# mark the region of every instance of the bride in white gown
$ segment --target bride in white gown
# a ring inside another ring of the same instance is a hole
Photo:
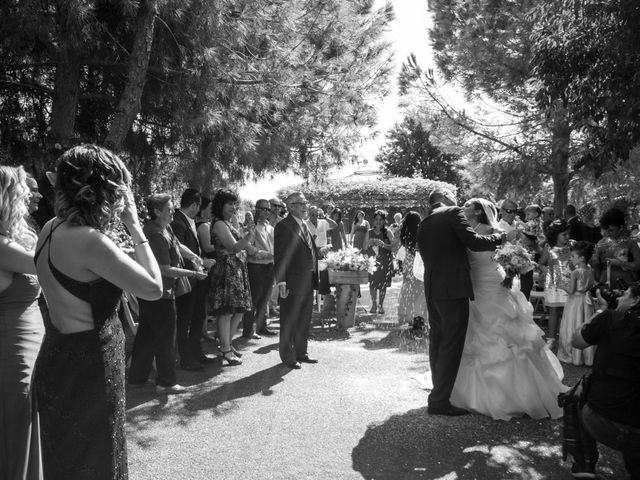
[[[470,302],[469,322],[462,359],[451,398],[453,405],[502,420],[525,415],[538,419],[547,417],[558,418],[562,416],[562,409],[557,406],[557,394],[569,389],[561,383],[563,376],[562,367],[556,356],[546,347],[542,330],[534,323],[532,306],[517,288],[509,290],[500,285],[505,273],[492,259],[493,252],[468,252],[475,300]],[[479,234],[490,234],[497,225],[495,205],[483,199],[471,199],[464,205],[465,214],[470,224]]]

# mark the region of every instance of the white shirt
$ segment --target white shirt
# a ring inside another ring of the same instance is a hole
[[[504,233],[509,233],[514,230],[518,228],[519,221],[514,219],[513,223],[511,224],[507,223],[504,219],[501,219],[498,224],[499,228],[500,228],[506,232]]]
[[[327,237],[327,233],[330,229],[329,223],[324,219],[318,219],[316,227],[313,223],[309,221],[306,222],[311,234],[313,237],[317,248],[325,247],[328,243]]]
[[[255,239],[253,244],[258,250],[265,251],[273,255],[274,253],[274,229],[267,220],[263,222],[258,222],[255,227]],[[260,259],[249,256],[247,260],[249,263],[262,264],[269,264],[273,263],[273,259]]]

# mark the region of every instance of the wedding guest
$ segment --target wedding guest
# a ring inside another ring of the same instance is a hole
[[[218,190],[212,200],[212,210],[211,237],[215,250],[216,264],[213,270],[212,284],[209,295],[210,312],[218,318],[218,332],[223,362],[231,366],[242,364],[239,352],[233,347],[232,342],[233,335],[243,318],[245,312],[252,309],[250,288],[246,263],[246,254],[256,254],[257,249],[251,245],[255,237],[255,230],[253,226],[244,237],[237,228],[233,226],[230,220],[235,217],[239,198],[236,193],[229,190]]]
[[[28,207],[28,212],[31,217],[38,211],[40,201],[42,200],[43,196],[39,191],[39,187],[37,182],[33,176],[27,175],[26,179],[26,183],[30,191],[31,195]],[[37,226],[38,224],[34,218],[33,223]],[[38,227],[37,227],[39,232],[39,225]]]
[[[596,244],[602,239],[602,235],[599,226],[595,225],[595,220],[596,208],[592,203],[587,203],[580,211],[580,215],[582,219],[586,226],[589,236],[588,240],[595,244]]]
[[[38,480],[40,467],[40,446],[38,434],[38,422],[32,388],[32,374],[44,334],[43,321],[37,301],[40,291],[33,259],[37,236],[27,221],[34,197],[29,188],[27,175],[22,167],[0,166],[0,406],[0,446],[0,478],[11,480]]]
[[[616,208],[611,208],[604,212],[600,220],[600,227],[605,236],[597,244],[591,262],[597,282],[606,283],[612,288],[623,288],[637,280],[640,267],[640,249],[637,243],[631,239],[626,228],[625,213]]]
[[[549,317],[547,337],[547,344],[550,349],[556,348],[557,343],[556,339],[562,310],[567,301],[572,267],[570,263],[570,249],[569,228],[566,222],[561,219],[551,222],[545,232],[547,244],[541,255],[540,264],[547,268],[545,282],[544,305],[549,308]]]
[[[589,366],[593,365],[594,352],[593,348],[581,350],[572,348],[572,340],[574,332],[593,316],[595,310],[589,290],[594,286],[594,279],[592,270],[588,263],[593,253],[593,243],[581,241],[573,244],[570,249],[572,263],[575,267],[571,274],[567,301],[563,311],[559,333],[558,357],[560,361],[577,365],[585,365]]]
[[[542,212],[542,223],[543,231],[547,232],[546,231],[546,230],[549,226],[555,219],[555,211],[553,207],[547,206],[548,207],[543,207]]]
[[[364,251],[367,247],[368,241],[368,233],[371,228],[369,222],[365,218],[365,214],[362,210],[358,210],[355,215],[351,228],[352,244],[353,247]]]
[[[424,283],[414,276],[414,261],[416,253],[417,235],[418,227],[421,220],[419,213],[411,211],[406,214],[399,233],[399,239],[400,243],[405,249],[406,255],[403,263],[402,276],[403,281],[398,299],[398,321],[400,324],[411,323],[415,332],[422,330],[427,314],[427,310],[426,299],[424,293]]]
[[[347,241],[343,222],[342,221],[342,212],[339,208],[335,208],[331,213],[330,218],[336,223],[337,227],[332,229],[331,230],[331,245],[333,250],[336,251],[344,249],[347,245]]]
[[[125,366],[124,333],[117,312],[123,290],[151,302],[162,295],[161,273],[139,222],[130,186],[132,178],[123,163],[114,153],[94,145],[81,145],[68,150],[57,160],[55,217],[42,228],[35,256],[36,268],[48,305],[44,313],[45,338],[36,363],[34,381],[40,420],[44,479],[78,478],[79,472],[86,472],[94,480],[124,480],[128,477],[125,435]],[[113,221],[119,219],[131,235],[135,256],[135,261],[113,243],[105,233]]]
[[[569,204],[565,208],[565,217],[569,226],[569,238],[576,241],[591,241],[591,234],[587,226],[579,217],[574,205]]]
[[[185,252],[185,257],[197,265],[197,256],[181,246],[171,227],[174,209],[170,194],[154,194],[145,199],[149,219],[142,228],[162,274],[162,297],[154,300],[139,298],[139,325],[134,342],[128,381],[129,385],[138,386],[147,384],[154,358],[156,365],[156,392],[160,394],[178,394],[187,392],[187,388],[178,384],[174,367],[177,314],[176,300],[179,279],[204,279],[207,274],[183,268],[181,250]]]
[[[212,208],[211,200],[207,197],[202,197],[199,213],[196,218],[196,228],[203,258],[213,259],[215,249],[211,242],[210,225],[212,215],[211,206]],[[212,269],[210,269],[207,279],[203,280],[205,290],[207,293],[201,303],[195,306],[196,310],[196,314],[203,318],[202,333],[203,340],[214,342],[215,338],[209,336],[207,315],[208,309],[208,293],[211,287]]]
[[[307,225],[316,246],[319,259],[323,258],[332,248],[330,241],[331,237],[328,232],[338,227],[334,220],[326,218],[323,210],[315,206],[309,206]],[[329,303],[329,297],[331,292],[327,270],[322,270],[319,275],[319,285],[318,292],[323,298],[323,305],[326,307]]]
[[[252,300],[252,309],[244,314],[243,325],[243,337],[252,338],[260,339],[260,335],[272,336],[277,334],[267,328],[267,315],[268,301],[271,296],[274,278],[274,229],[270,224],[268,218],[270,210],[269,200],[261,199],[256,202],[255,209],[255,237],[252,245],[257,250],[247,258],[247,268]]]
[[[301,369],[301,363],[317,363],[317,359],[308,355],[308,338],[313,306],[313,293],[318,284],[318,253],[305,219],[308,215],[309,203],[301,192],[294,192],[288,196],[286,201],[289,214],[274,228],[274,262],[275,274],[281,306],[279,354],[283,364],[293,369]]]
[[[393,260],[392,252],[392,248],[394,240],[392,233],[386,228],[386,211],[382,210],[376,210],[374,217],[373,226],[368,233],[368,242],[367,255],[376,258],[377,269],[373,274],[369,274],[369,286],[372,303],[370,313],[376,313],[384,314],[384,302],[387,288],[391,285],[393,272],[392,264]]]
[[[542,251],[539,240],[540,229],[536,226],[531,229],[532,225],[525,225],[524,229],[521,231],[520,240],[521,243],[531,255],[533,261],[537,268],[539,268],[537,265],[540,259]],[[520,291],[524,294],[526,299],[530,301],[530,296],[534,286],[534,269],[526,273],[520,275]]]
[[[624,464],[632,480],[640,479],[640,412],[637,407],[640,403],[640,390],[637,385],[640,374],[640,319],[640,284],[634,283],[618,298],[616,310],[607,309],[607,302],[598,294],[599,308],[596,315],[575,332],[572,342],[574,348],[581,349],[597,347],[594,360],[590,384],[586,392],[586,401],[579,414],[581,429],[580,444],[582,451],[577,455],[571,452],[575,462],[570,473],[576,478],[595,478],[595,468],[599,455],[596,441],[622,453]]]
[[[269,200],[271,211],[269,217],[270,224],[275,228],[276,224],[281,221],[286,213],[286,208],[284,203],[276,197]],[[270,317],[275,317],[279,316],[278,297],[278,290],[275,286],[275,279],[274,281],[274,286],[270,300],[269,299],[268,313]]]
[[[191,291],[175,298],[177,319],[176,336],[181,368],[190,371],[199,371],[203,369],[202,364],[213,363],[215,359],[207,356],[203,353],[200,341],[202,337],[202,328],[205,312],[201,306],[205,304],[209,285],[206,281],[208,275],[201,280],[194,278],[190,279]],[[197,256],[198,265],[194,264],[188,257],[184,258],[184,269],[195,271],[200,269],[202,251],[197,232],[195,219],[199,211],[202,199],[199,191],[188,187],[182,194],[180,202],[180,208],[175,211],[170,226],[179,242],[186,247]],[[210,268],[212,262],[207,258],[206,267]]]
[[[502,217],[498,224],[499,228],[505,231],[505,233],[510,234],[510,232],[513,237],[513,232],[517,232],[518,227],[521,223],[517,218],[518,207],[516,201],[509,199],[505,199],[501,205],[501,215]],[[511,241],[511,238],[508,239]]]

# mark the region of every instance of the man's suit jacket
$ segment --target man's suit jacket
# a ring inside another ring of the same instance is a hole
[[[184,213],[177,209],[174,214],[173,220],[170,225],[179,241],[197,255],[201,257],[201,252],[199,240],[192,230],[188,220]],[[185,258],[184,260],[185,268],[195,270],[195,267],[191,261]]]
[[[423,220],[419,227],[417,241],[419,250],[425,266],[424,282],[426,299],[439,300],[467,298],[474,300],[474,295],[470,275],[470,268],[467,253],[467,249],[474,251],[486,251],[491,250],[501,243],[501,234],[479,235],[473,230],[467,221],[461,208],[456,206],[447,206],[437,203],[432,213]]]
[[[317,259],[317,250],[312,237],[310,246],[301,227],[293,216],[289,215],[277,223],[274,229],[274,263],[276,283],[286,282],[287,288],[292,293],[305,293],[309,286],[309,280],[312,279],[313,289],[317,287],[317,274],[318,270]],[[317,273],[312,278],[312,271]],[[312,252],[312,248],[316,253],[315,257]]]
[[[569,238],[578,241],[585,241],[583,240],[591,241],[591,232],[586,224],[580,220],[578,216],[574,216],[567,221],[569,228]]]

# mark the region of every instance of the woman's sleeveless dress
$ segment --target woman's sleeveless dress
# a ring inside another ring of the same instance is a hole
[[[353,239],[352,243],[354,248],[361,250],[364,248],[364,242],[367,233],[369,229],[368,222],[356,226],[354,232]]]
[[[48,254],[48,266],[56,280],[73,295],[90,304],[95,327],[91,330],[64,335],[52,324],[49,312],[45,313],[45,339],[36,363],[35,384],[41,426],[42,458],[45,479],[112,480],[124,480],[128,478],[125,432],[125,357],[123,328],[117,314],[122,290],[104,279],[88,282],[80,282],[69,277],[55,267]],[[54,227],[36,255],[36,261],[45,244],[51,245],[53,232],[60,224]]]
[[[37,299],[40,293],[40,287],[36,276],[18,273],[14,273],[12,283],[0,295],[0,444],[5,446],[0,450],[0,478],[8,480],[29,480],[41,478],[40,471],[40,449],[38,423],[32,387],[32,376],[37,357],[40,350],[44,333],[44,327]]]
[[[498,419],[506,420],[526,414],[533,418],[560,418],[563,412],[557,403],[557,395],[568,388],[561,383],[563,376],[562,367],[553,353],[546,347],[542,330],[534,323],[532,306],[519,290],[508,290],[500,284],[505,275],[492,259],[493,252],[468,252],[469,256],[475,300],[470,302],[469,322],[462,359],[451,398],[452,404]]]
[[[393,270],[393,258],[392,251],[381,247],[377,247],[369,246],[366,252],[368,256],[376,258],[376,263],[377,269],[373,274],[369,274],[369,282],[374,289],[382,289],[387,288],[392,284]],[[374,228],[369,231],[369,239],[380,239],[386,243],[389,241],[386,228],[377,233]]]
[[[214,256],[216,263],[212,270],[212,279],[209,300],[210,313],[215,315],[226,314],[243,313],[252,309],[252,303],[246,263],[246,252],[242,251],[234,254],[225,253],[224,246],[213,230],[216,221],[223,221],[214,219],[211,223],[211,242],[215,249]],[[239,232],[234,227],[229,227],[232,235],[237,242],[242,238]]]

